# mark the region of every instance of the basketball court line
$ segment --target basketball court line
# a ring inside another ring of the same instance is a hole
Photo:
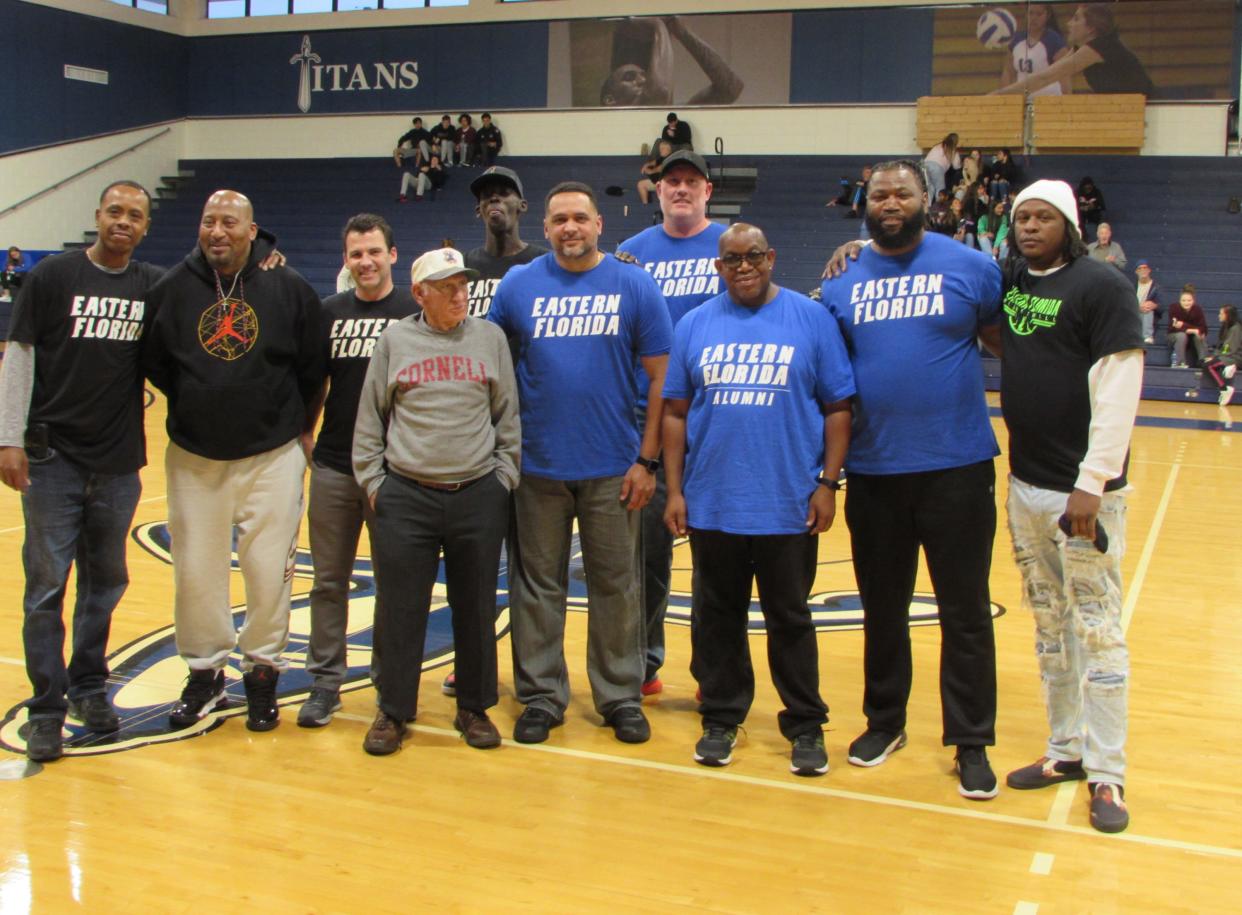
[[[1118,841],[1164,849],[1170,849],[1242,861],[1242,848],[1237,849],[1129,833],[1103,834],[1093,828],[1052,823],[1042,820],[863,793],[824,786],[806,781],[780,781],[702,766],[688,766],[643,759],[620,757],[584,750],[540,744],[523,744],[502,738],[503,746],[513,749],[538,752],[595,762],[701,778],[717,779],[737,784],[833,798],[1004,825],[1069,834],[1098,841]],[[409,730],[433,735],[461,738],[455,729],[410,723]],[[339,711],[336,718],[370,725],[373,718]]]

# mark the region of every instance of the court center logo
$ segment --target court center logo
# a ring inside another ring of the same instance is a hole
[[[95,734],[72,719],[66,721],[65,756],[84,756],[104,754],[200,736],[247,712],[239,652],[231,655],[224,669],[229,705],[214,710],[190,728],[175,730],[169,726],[168,715],[179,697],[188,669],[176,650],[174,628],[170,624],[125,645],[110,655],[108,692],[122,723],[114,734]],[[370,673],[375,590],[371,559],[359,556],[349,583],[349,627],[347,633],[347,670],[341,692],[371,688]],[[309,596],[304,595],[292,601],[289,644],[285,654],[290,666],[279,678],[277,700],[281,707],[299,706],[307,697],[313,684],[305,668],[310,632]],[[443,563],[435,583],[426,639],[423,672],[451,664],[453,657],[451,613],[447,600]],[[819,632],[856,630],[862,627],[862,604],[856,591],[826,591],[814,593],[810,600],[813,622]],[[166,523],[143,524],[132,532],[133,541],[158,559],[171,565],[170,538]],[[572,541],[567,608],[577,613],[587,611],[586,578],[577,535]],[[18,753],[25,753],[25,704],[11,707],[0,726],[0,747]],[[495,633],[498,640],[508,633],[510,621],[507,564],[502,556],[496,603]],[[925,626],[939,623],[934,597],[917,593],[910,607],[910,625]],[[690,626],[691,594],[675,589],[670,595],[667,623]],[[676,542],[674,580],[689,581],[689,548],[684,537]],[[294,579],[314,580],[309,551],[297,550],[294,567]],[[749,633],[760,636],[766,631],[758,602],[752,602],[749,612]],[[234,608],[233,626],[239,627],[244,620],[244,605]],[[993,603],[992,617],[1003,615],[1005,609]],[[849,563],[849,559],[821,563],[821,567]],[[241,571],[235,551],[232,557],[232,570]]]

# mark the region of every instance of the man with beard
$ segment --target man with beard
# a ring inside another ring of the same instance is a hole
[[[705,211],[713,189],[706,160],[694,152],[685,150],[672,153],[662,164],[656,189],[663,216],[662,222],[619,244],[618,255],[629,254],[655,279],[662,292],[674,327],[686,314],[721,291],[721,278],[714,265],[719,241],[726,227],[708,220]],[[642,691],[645,696],[659,693],[664,686],[658,675],[665,658],[664,622],[670,590],[673,538],[663,520],[667,491],[663,469],[656,472],[656,491],[643,512],[642,534],[644,623],[646,642],[646,666]],[[647,378],[640,366],[637,373],[639,397],[639,425],[645,423]]]
[[[918,163],[901,160],[876,164],[868,186],[866,220],[873,241],[846,275],[824,281],[821,298],[839,322],[851,352],[857,388],[847,475],[846,520],[850,531],[855,573],[864,608],[866,731],[849,746],[849,763],[875,767],[906,743],[906,711],[912,677],[909,611],[922,546],[935,590],[942,635],[940,683],[943,713],[943,744],[955,746],[960,794],[971,799],[994,798],[998,787],[984,748],[993,744],[996,699],[995,658],[988,578],[996,518],[993,459],[999,452],[988,416],[977,343],[980,334],[994,343],[999,333],[1000,269],[988,256],[924,229],[927,204],[926,180]]]
[[[1022,260],[1007,269],[1004,303],[1002,407],[1009,433],[1011,474],[1007,507],[1015,559],[1022,577],[1024,601],[1035,617],[1037,653],[1050,732],[1045,752],[1037,762],[1008,774],[1010,788],[1034,789],[1083,778],[1090,784],[1090,823],[1102,832],[1121,832],[1130,822],[1124,799],[1125,753],[1129,663],[1122,618],[1121,562],[1125,549],[1125,496],[1129,441],[1140,397],[1144,356],[1141,325],[1129,285],[1118,271],[1088,256],[1078,231],[1074,191],[1063,181],[1041,180],[1024,189],[1015,200],[1014,225]]]
[[[173,728],[189,727],[226,701],[224,669],[234,649],[240,651],[250,730],[267,731],[279,725],[276,686],[288,637],[291,588],[305,474],[310,456],[317,398],[324,380],[321,303],[309,284],[292,269],[258,270],[269,244],[258,237],[251,201],[234,190],[218,190],[208,198],[200,220],[198,246],[153,288],[147,301],[157,312],[142,356],[148,377],[168,397],[166,475],[175,590],[174,613],[178,651],[189,667],[187,683],[168,717]],[[246,585],[246,621],[239,633],[234,630],[229,587],[235,525],[238,562]]]
[[[588,673],[596,710],[621,742],[640,743],[650,739],[650,727],[640,707],[643,674],[641,593],[637,566],[640,513],[655,489],[663,381],[672,331],[668,311],[655,283],[644,271],[601,252],[597,244],[604,225],[590,186],[572,181],[555,185],[545,199],[545,232],[554,252],[510,273],[500,284],[488,315],[514,343],[522,429],[522,469],[516,500],[519,547],[512,618],[515,693],[525,708],[514,728],[515,741],[541,743],[562,722],[570,696],[563,642],[573,522],[577,520],[588,591]],[[650,378],[648,419],[641,434],[636,425],[634,367],[639,360]]]
[[[305,669],[314,678],[311,691],[296,720],[300,727],[323,727],[340,707],[339,692],[347,671],[346,648],[350,579],[353,572],[359,538],[364,522],[369,531],[375,519],[366,493],[353,476],[352,455],[355,422],[364,381],[377,340],[387,327],[418,309],[408,290],[396,290],[391,273],[398,256],[389,224],[378,215],[363,212],[349,219],[342,232],[344,263],[356,286],[324,300],[320,342],[328,370],[323,422],[312,457],[308,519],[314,581],[309,595],[311,626]]]

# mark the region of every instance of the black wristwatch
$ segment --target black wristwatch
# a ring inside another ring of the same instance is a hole
[[[838,491],[843,487],[839,480],[831,480],[820,474],[816,479],[817,484],[824,486],[834,491]]]
[[[635,460],[636,463],[643,467],[649,472],[655,474],[661,466],[661,462],[658,458],[654,459],[646,459],[639,455]]]

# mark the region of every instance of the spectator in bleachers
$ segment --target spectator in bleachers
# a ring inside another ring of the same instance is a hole
[[[996,201],[989,212],[982,216],[978,222],[976,235],[979,248],[999,261],[1004,260],[1009,250],[1010,221],[1004,201]]]
[[[438,189],[443,187],[447,178],[439,156],[433,152],[428,162],[421,165],[415,175],[407,171],[403,176],[400,195],[397,199],[398,204],[408,202],[408,190],[412,183],[415,189],[415,202],[421,202],[429,189]]]
[[[945,189],[947,177],[950,170],[961,169],[962,163],[958,150],[958,135],[950,132],[940,143],[932,147],[924,157],[923,165],[928,181],[928,194],[933,199],[940,190]]]
[[[404,159],[413,156],[416,167],[429,159],[431,154],[432,134],[423,127],[422,117],[414,117],[412,121],[412,128],[400,137],[394,150],[394,161],[398,167],[402,167]]]
[[[474,165],[477,158],[477,133],[474,128],[471,115],[464,113],[458,117],[458,128],[456,134],[456,140],[457,160],[460,165],[467,166]]]
[[[5,263],[3,269],[0,273],[0,298],[8,299],[15,296],[22,283],[25,273],[29,270],[30,264],[29,256],[16,246],[11,246],[8,250]]]
[[[1080,3],[1068,24],[1066,37],[1074,50],[1040,72],[1020,78],[996,91],[1000,93],[1033,93],[1042,88],[1071,78],[1081,72],[1093,93],[1141,94],[1150,98],[1155,94],[1154,86],[1143,65],[1129,48],[1121,41],[1108,4],[1104,3]]]
[[[662,132],[660,139],[668,140],[674,152],[681,149],[693,149],[692,136],[691,126],[687,122],[679,120],[676,112],[670,112],[667,116],[666,125]]]
[[[869,182],[871,174],[871,166],[863,166],[860,178],[851,183],[846,177],[841,179],[842,193],[835,199],[825,205],[829,207],[840,206],[849,208],[842,214],[846,218],[861,218],[865,205],[867,183]]]
[[[948,214],[945,221],[946,228],[952,230],[944,234],[951,234],[954,239],[974,248],[973,240],[974,228],[973,220],[966,218],[963,207],[963,202],[960,198],[954,197],[949,200]]]
[[[1095,184],[1090,176],[1084,176],[1079,183],[1076,195],[1079,209],[1080,223],[1084,228],[1089,224],[1094,225],[1100,224],[1104,219],[1106,208],[1103,194]]]
[[[988,214],[990,208],[987,188],[981,182],[975,182],[965,189],[962,199],[962,212],[964,232],[963,241],[969,246],[978,248],[982,247],[977,236],[979,222]]]
[[[963,159],[961,169],[961,182],[967,185],[974,184],[982,179],[984,171],[981,150],[974,149]]]
[[[1172,349],[1171,367],[1180,368],[1190,367],[1187,362],[1186,353],[1188,344],[1193,348],[1196,367],[1202,362],[1206,349],[1207,328],[1205,315],[1195,298],[1195,288],[1193,284],[1186,284],[1183,288],[1178,302],[1170,307],[1169,314],[1168,342]]]
[[[1164,295],[1163,291],[1153,278],[1151,267],[1147,261],[1141,261],[1136,268],[1136,292],[1145,344],[1154,344],[1154,328],[1162,312],[1161,300]]]
[[[636,184],[641,203],[645,206],[650,203],[650,197],[656,190],[655,180],[660,173],[663,161],[673,152],[671,144],[666,140],[661,139],[651,155],[644,163],[640,170],[643,177]]]
[[[453,160],[453,153],[457,137],[457,130],[453,125],[450,115],[444,114],[439,124],[431,130],[433,145],[438,153],[440,161],[445,167],[451,167]]]
[[[1026,20],[1027,29],[1017,33],[1009,44],[1009,53],[1005,59],[1002,75],[1002,87],[1010,86],[1019,78],[1041,73],[1071,52],[1061,33],[1052,3],[1032,2],[1027,4]],[[1031,96],[1070,94],[1070,80],[1066,78],[1048,84],[1030,92]]]
[[[928,215],[928,227],[930,231],[951,236],[956,232],[958,218],[951,209],[947,191],[941,190],[929,206]]]
[[[1220,390],[1219,405],[1223,407],[1230,403],[1235,392],[1235,388],[1232,382],[1238,367],[1242,362],[1242,326],[1239,322],[1236,305],[1228,304],[1221,307],[1219,313],[1220,326],[1217,350],[1204,366]]]
[[[497,126],[493,124],[491,114],[485,111],[481,116],[481,125],[476,134],[482,166],[486,168],[493,165],[503,146],[503,135]]]
[[[1119,243],[1114,242],[1110,223],[1101,222],[1097,228],[1096,240],[1087,246],[1089,255],[1092,259],[1102,262],[1111,264],[1124,273],[1126,268],[1127,260],[1123,250]]]
[[[1017,191],[1020,177],[1018,168],[1008,148],[1001,148],[997,152],[992,163],[985,168],[985,177],[988,183],[991,200],[998,200],[1007,202],[1011,191]]]

